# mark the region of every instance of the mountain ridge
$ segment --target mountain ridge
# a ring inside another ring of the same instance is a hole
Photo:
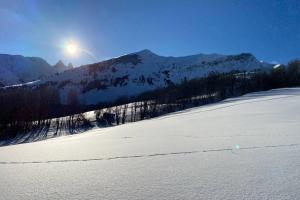
[[[54,66],[50,65],[47,61],[42,58],[38,57],[30,57],[19,55],[4,54],[0,54],[0,87],[8,86],[13,85],[23,84],[28,82],[37,81],[40,79],[43,79],[56,73],[60,73],[64,71],[69,70],[74,68],[71,62],[66,66],[60,59]]]
[[[26,82],[33,81],[47,75],[54,73],[55,71],[48,62],[39,57],[27,57],[20,55],[19,55],[0,54],[0,84],[5,85],[18,84]]]
[[[65,65],[65,63],[61,60],[60,60],[54,65],[53,66],[58,74],[59,73],[60,73],[64,71],[69,70],[74,68],[72,64],[72,63],[67,64],[69,65]]]
[[[177,57],[167,56],[160,56],[147,49],[143,50],[107,60],[82,66],[43,78],[41,80],[25,85],[32,87],[52,86],[59,90],[60,97],[62,103],[67,103],[68,99],[68,95],[71,91],[77,94],[79,102],[89,105],[113,101],[123,97],[129,97],[137,95],[143,92],[165,87],[171,84],[178,84],[185,80],[204,77],[208,75],[212,72],[218,72],[243,71],[264,70],[271,69],[274,65],[259,61],[251,53],[244,53],[233,55],[209,54],[198,54],[187,56]]]

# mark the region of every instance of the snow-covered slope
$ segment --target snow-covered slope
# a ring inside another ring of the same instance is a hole
[[[212,72],[229,72],[233,70],[248,71],[271,68],[272,65],[258,61],[253,55],[244,53],[237,55],[227,55],[229,56],[214,54],[208,55],[200,54],[191,56],[179,57],[169,57],[159,56],[148,50],[144,50],[139,52],[130,54],[98,63],[82,66],[50,77],[41,81],[37,84],[56,86],[60,91],[63,103],[67,101],[67,97],[70,90],[77,91],[80,100],[86,104],[96,104],[100,102],[112,101],[124,96],[130,96],[138,94],[142,92],[166,86],[172,83],[179,83],[185,80],[189,80],[194,78],[206,76]]]
[[[300,121],[300,87],[292,89],[281,89],[250,94],[239,98],[231,99],[213,105],[209,105],[153,119],[104,129],[95,129],[82,134],[57,138],[40,142],[4,147],[0,147],[0,199],[30,200],[37,199],[125,199],[135,200],[140,199],[148,200],[156,199],[175,200],[222,199],[226,200],[237,199],[300,199],[299,185],[300,181],[300,137],[299,133]]]
[[[17,55],[0,54],[0,85],[9,85],[18,84],[31,81],[53,74],[56,70],[51,66],[44,60],[42,58],[34,57],[26,57],[18,55]]]

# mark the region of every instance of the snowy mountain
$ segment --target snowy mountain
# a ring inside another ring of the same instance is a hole
[[[53,75],[33,84],[34,86],[41,85],[49,85],[59,88],[62,103],[66,103],[68,94],[71,90],[77,92],[80,101],[88,105],[112,101],[125,96],[131,96],[139,94],[143,92],[167,86],[173,83],[179,83],[185,80],[206,76],[212,72],[229,72],[233,70],[248,71],[271,68],[271,64],[258,61],[252,54],[243,53],[238,55],[200,54],[182,57],[166,57],[157,55],[149,50],[142,50],[142,51],[130,54],[93,64],[83,66],[69,70],[59,74]],[[59,62],[57,66],[64,66],[63,62]]]
[[[0,185],[1,199],[43,200],[50,199],[124,199],[133,200],[142,199],[146,200],[159,199],[169,200],[180,199],[196,200],[203,199],[211,200],[216,199],[230,200],[235,199],[299,199],[300,165],[300,139],[299,135],[300,119],[299,111],[300,105],[300,88],[287,88],[250,94],[214,104],[191,109],[156,118],[109,128],[96,128],[81,134],[55,138],[48,140],[19,145],[0,147]]]
[[[56,72],[60,73],[61,72],[68,70],[73,69],[73,67],[72,63],[70,63],[67,65],[65,65],[60,59],[53,67],[55,68]]]
[[[44,60],[42,58],[34,57],[26,57],[18,55],[17,55],[0,54],[0,85],[4,86],[5,85],[9,85],[22,83],[31,81],[42,78],[43,76],[47,76],[54,73],[55,69]]]

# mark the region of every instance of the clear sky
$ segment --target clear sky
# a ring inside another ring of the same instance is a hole
[[[60,59],[67,63],[71,62],[77,66],[145,49],[149,49],[158,54],[165,55],[180,56],[201,53],[237,54],[243,52],[252,52],[258,59],[273,62],[280,62],[284,63],[294,58],[300,57],[300,0],[294,0],[105,0],[0,0],[0,53],[17,54],[43,57],[52,65]],[[62,45],[71,40],[83,50],[75,56],[69,56],[62,49]]]

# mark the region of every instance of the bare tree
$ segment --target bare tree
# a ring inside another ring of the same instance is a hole
[[[126,120],[127,112],[128,104],[126,104],[123,106],[122,115],[122,124],[125,124]]]

